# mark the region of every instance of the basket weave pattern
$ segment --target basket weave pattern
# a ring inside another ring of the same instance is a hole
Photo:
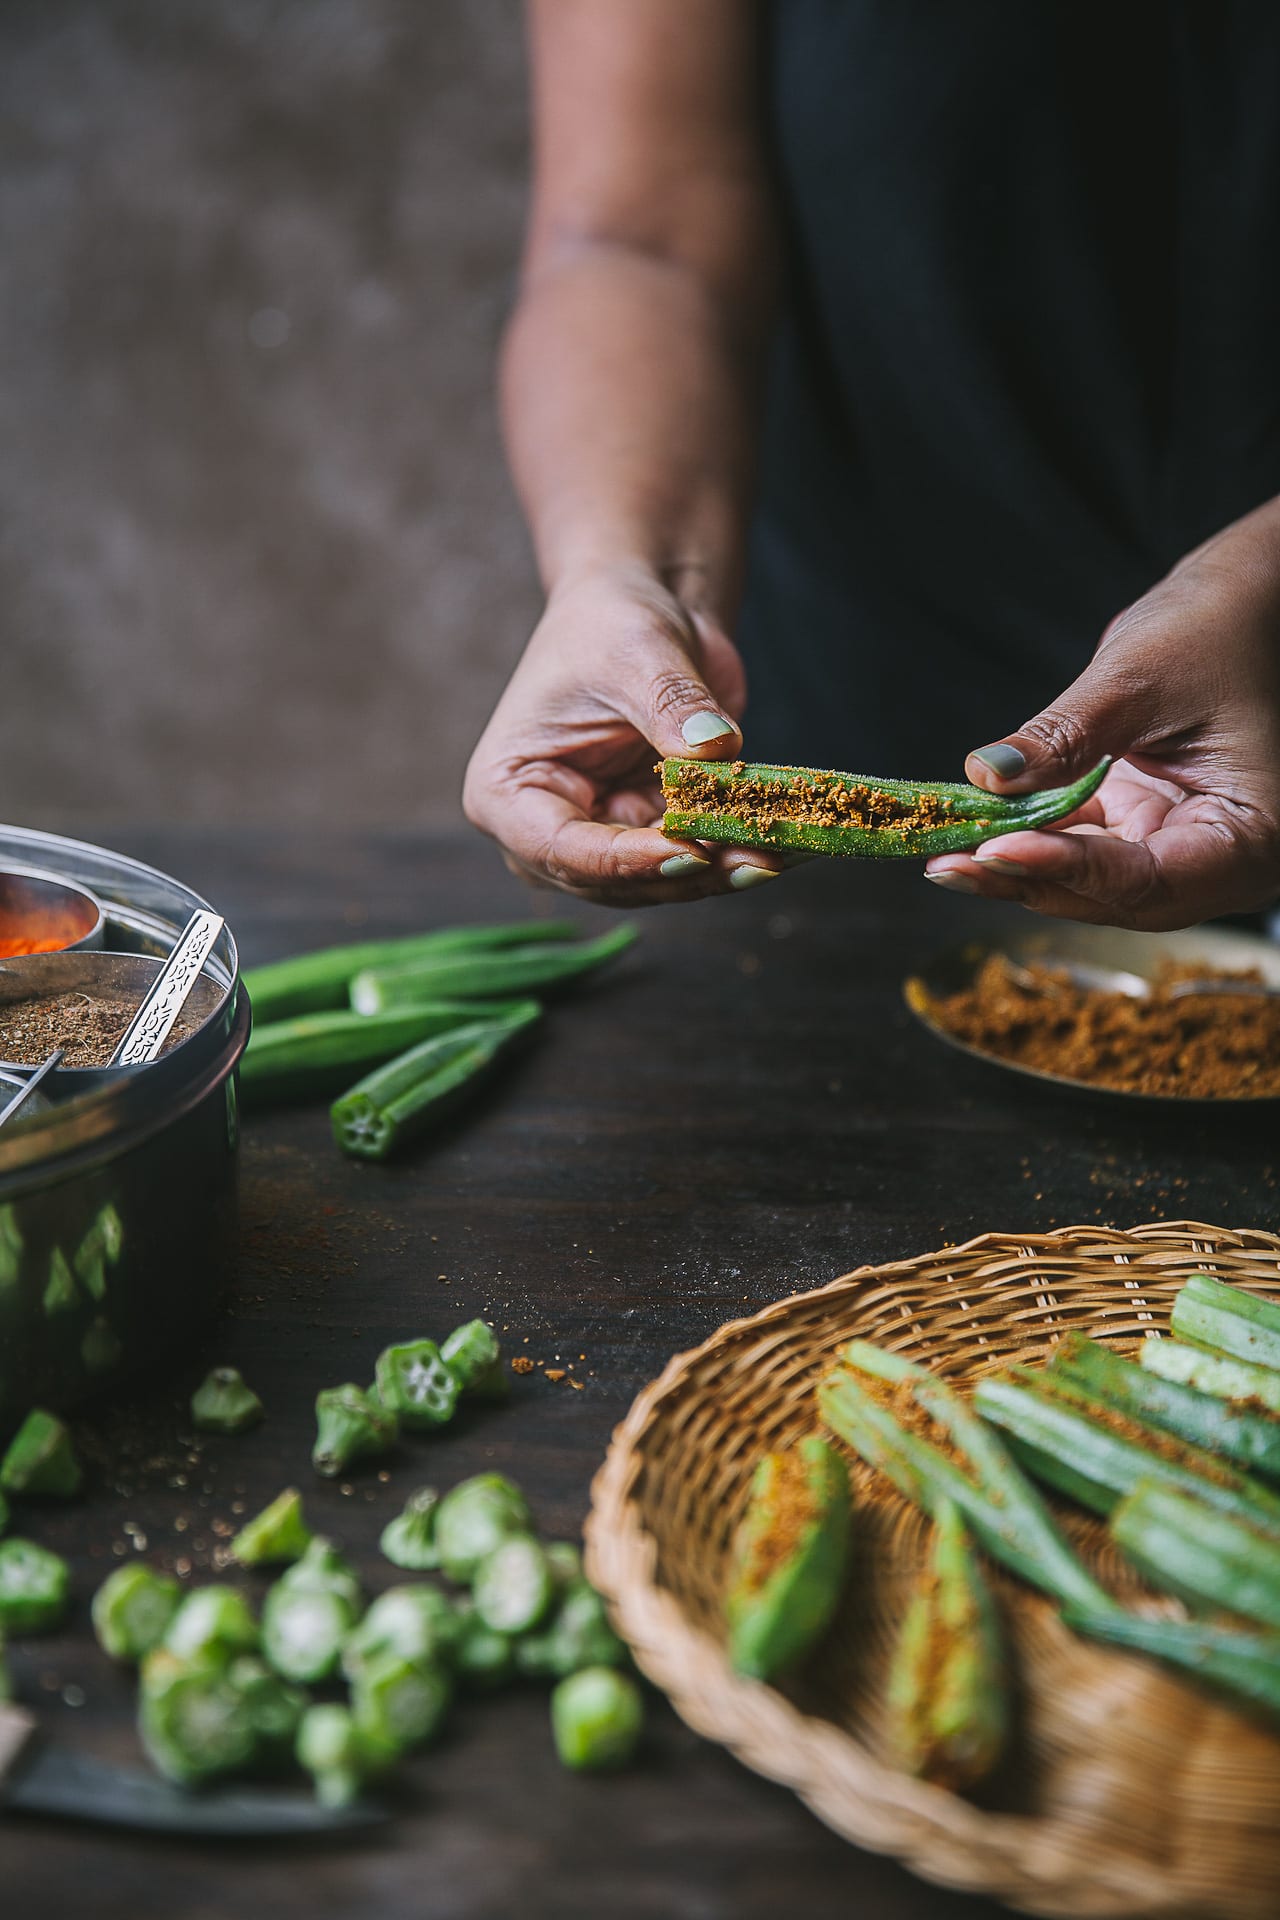
[[[675,1358],[620,1425],[594,1487],[587,1562],[639,1664],[694,1729],[726,1745],[752,1769],[791,1786],[822,1820],[855,1843],[896,1857],[930,1880],[993,1895],[1028,1914],[1161,1916],[1161,1920],[1273,1920],[1280,1911],[1280,1741],[1187,1682],[1139,1657],[1084,1643],[1061,1625],[1053,1605],[1010,1578],[997,1576],[1020,1685],[1017,1749],[975,1802],[908,1778],[887,1761],[881,1737],[883,1680],[892,1633],[926,1544],[922,1521],[888,1484],[857,1462],[855,1577],[828,1639],[799,1680],[777,1689],[738,1679],[724,1660],[721,1606],[730,1543],[758,1455],[816,1428],[812,1387],[848,1338],[867,1337],[965,1383],[1012,1361],[1043,1361],[1064,1332],[1078,1327],[1126,1351],[1167,1324],[1174,1294],[1190,1272],[1205,1271],[1280,1299],[1280,1237],[1179,1222],[1119,1232],[1086,1226],[1022,1238],[987,1234],[957,1249],[854,1273],[723,1328],[701,1348]],[[1066,1528],[1089,1562],[1122,1591],[1142,1591],[1109,1550],[1101,1524],[1071,1513]]]

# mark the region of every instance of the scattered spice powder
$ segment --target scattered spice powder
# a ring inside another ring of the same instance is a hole
[[[534,1369],[534,1362],[529,1356],[523,1355],[514,1356],[510,1363],[512,1371],[522,1375],[531,1373]]]
[[[1256,971],[1233,973],[1169,962],[1154,979],[1151,996],[1145,999],[1081,988],[1062,971],[1035,964],[1014,971],[1003,955],[989,954],[968,989],[948,997],[926,997],[927,1010],[945,1032],[968,1045],[1024,1066],[1125,1092],[1192,1098],[1280,1096],[1280,998],[1223,994],[1173,998],[1170,988],[1187,979],[1235,979],[1252,984],[1260,979]]]
[[[663,768],[664,794],[669,810],[684,813],[725,812],[742,821],[754,831],[767,834],[779,820],[826,828],[899,829],[905,835],[945,825],[951,811],[951,801],[943,795],[925,790],[908,802],[871,784],[849,782],[838,774],[804,769],[783,769],[804,777],[786,781],[758,778],[738,778],[746,763],[733,763],[734,780],[727,782],[706,765],[690,762]]]
[[[63,1048],[63,1065],[70,1068],[106,1066],[141,1003],[116,997],[88,995],[78,991],[25,1000],[0,1007],[0,1061],[29,1066],[39,1065],[55,1048]],[[180,1015],[161,1052],[164,1053],[192,1032],[204,1016],[187,1012]]]

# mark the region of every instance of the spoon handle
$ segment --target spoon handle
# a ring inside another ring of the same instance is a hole
[[[224,924],[222,917],[204,910],[195,911],[119,1043],[110,1063],[114,1067],[154,1062],[181,1011]]]
[[[53,1069],[57,1067],[63,1057],[63,1049],[58,1048],[48,1055],[26,1082],[0,1110],[0,1128],[4,1125],[21,1107],[30,1095]]]

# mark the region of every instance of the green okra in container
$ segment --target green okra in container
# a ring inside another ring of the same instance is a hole
[[[850,1527],[850,1497],[847,1470],[838,1452],[818,1436],[808,1436],[788,1450],[766,1454],[755,1470],[747,1506],[735,1539],[730,1583],[725,1603],[731,1663],[739,1673],[766,1680],[804,1654],[826,1630],[840,1598],[848,1554]]]
[[[887,1691],[887,1734],[897,1762],[915,1776],[959,1791],[974,1786],[993,1770],[1005,1747],[1010,1722],[1006,1660],[995,1602],[957,1506],[946,1498],[938,1503],[928,1562],[904,1615],[891,1663]]]
[[[1280,1372],[1280,1303],[1229,1285],[1204,1274],[1191,1275],[1176,1298],[1170,1322],[1175,1336],[1227,1355],[1239,1361]]]
[[[1051,825],[1075,812],[1098,789],[1111,762],[1104,759],[1089,773],[1069,786],[1011,797],[998,796],[969,785],[891,780],[829,770],[672,758],[660,764],[666,811],[661,828],[668,836],[744,846],[860,858],[924,857],[969,850],[998,835]]]
[[[1097,1615],[1068,1607],[1062,1618],[1077,1632],[1129,1650],[1148,1654],[1280,1718],[1280,1635],[1202,1621],[1181,1621],[1120,1612]]]
[[[540,1017],[537,1003],[529,1000],[501,1022],[479,1021],[424,1042],[365,1078],[335,1101],[330,1111],[334,1138],[342,1151],[356,1158],[380,1160],[448,1117],[489,1076],[516,1038]]]

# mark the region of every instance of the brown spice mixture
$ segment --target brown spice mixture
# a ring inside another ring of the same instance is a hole
[[[137,1009],[139,1002],[108,996],[91,997],[78,991],[17,1002],[0,1009],[0,1060],[27,1066],[39,1065],[55,1048],[63,1048],[63,1065],[69,1068],[106,1066]],[[180,1015],[162,1049],[164,1053],[192,1032],[202,1016],[187,1012]]]
[[[758,832],[767,833],[779,821],[827,828],[896,829],[904,833],[921,832],[947,823],[953,803],[943,795],[923,791],[909,803],[872,785],[847,785],[838,775],[818,771],[792,783],[741,779],[726,787],[708,767],[689,762],[674,770],[664,769],[664,796],[671,810],[688,813],[727,811]],[[735,774],[745,764],[734,763]]]
[[[751,1541],[750,1556],[744,1572],[745,1583],[750,1590],[759,1590],[792,1555],[816,1517],[808,1469],[795,1449],[773,1455],[775,1467],[768,1493],[770,1520]]]
[[[1169,963],[1156,978],[1149,1000],[1075,987],[1065,973],[1039,965],[1027,966],[1028,984],[1015,975],[1003,955],[988,955],[969,989],[952,996],[928,999],[929,1011],[945,1031],[966,1044],[1024,1066],[1123,1091],[1200,1098],[1280,1095],[1280,998],[1221,995],[1172,999],[1169,988],[1186,979],[1223,978],[1257,981],[1257,972],[1224,974],[1208,968]]]

